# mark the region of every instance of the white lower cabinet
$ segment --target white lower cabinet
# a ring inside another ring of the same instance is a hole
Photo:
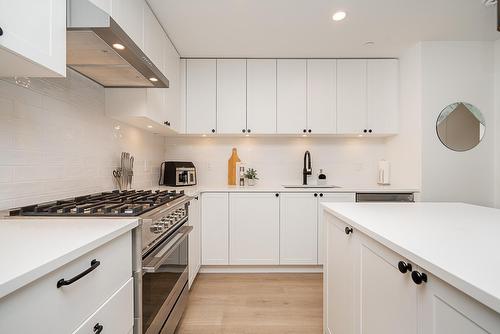
[[[326,244],[324,278],[324,332],[330,334],[402,334],[473,334],[500,333],[500,315],[425,270],[408,261],[403,257],[340,220],[332,215],[326,214]],[[417,285],[411,277],[412,271],[427,274],[427,281]],[[399,269],[400,262],[405,265],[411,264],[411,269],[403,273]]]
[[[104,333],[127,333],[133,329],[134,321],[133,278],[131,278],[116,292],[88,319],[75,331],[72,333],[79,334],[98,333],[100,329]]]
[[[230,216],[229,220],[230,242],[230,265],[274,265],[279,264],[279,237],[280,233],[279,220],[279,197],[274,193],[231,193],[229,196],[229,208]]]
[[[280,198],[280,264],[300,265],[301,264],[317,264],[317,211],[317,198],[318,194],[306,193],[281,193]]]
[[[325,237],[324,232],[325,224],[324,220],[325,216],[325,213],[321,204],[325,202],[355,202],[355,193],[320,193],[318,204],[318,264],[322,265],[324,263],[325,241]]]
[[[190,202],[189,211],[189,225],[193,227],[193,229],[189,235],[188,245],[189,261],[189,287],[191,287],[193,282],[197,275],[199,271],[201,264],[201,219],[200,204],[199,195]]]
[[[201,208],[202,212],[202,265],[227,265],[229,262],[229,222],[228,199],[228,193],[203,193],[202,198]]]
[[[91,315],[109,302],[121,287],[131,282],[132,270],[132,244],[131,231],[89,252],[20,289],[2,298],[0,304],[0,333],[72,333]],[[133,315],[128,304],[133,298],[132,289],[127,289],[119,293],[125,304],[117,308],[111,307],[108,318],[102,319],[120,319],[123,323],[124,333],[128,332],[133,323]],[[69,280],[90,268],[95,265],[94,270],[69,285],[57,287],[57,283],[62,279]],[[97,266],[93,260],[100,262]]]
[[[328,250],[324,260],[326,265],[324,268],[323,279],[324,289],[323,310],[324,332],[330,334],[336,333],[351,334],[357,333],[356,320],[356,310],[357,300],[356,296],[357,274],[359,267],[356,267],[356,259],[358,250],[356,236],[352,234],[346,234],[345,229],[351,227],[328,214],[326,228],[326,246]]]
[[[500,333],[500,314],[497,313],[458,290],[431,274],[427,273],[428,280],[421,292],[421,307],[422,313],[421,317],[422,329],[421,333],[430,334],[485,334],[487,333],[496,334]]]

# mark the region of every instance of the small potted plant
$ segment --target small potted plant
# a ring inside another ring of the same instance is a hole
[[[246,183],[250,186],[254,186],[256,184],[256,180],[260,179],[257,176],[257,172],[255,169],[251,168],[248,168],[244,175],[246,179],[247,177],[248,182]]]

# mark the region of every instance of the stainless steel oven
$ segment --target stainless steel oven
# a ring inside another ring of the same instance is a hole
[[[188,235],[193,227],[182,224],[173,234],[164,240],[155,247],[143,258],[142,293],[142,321],[143,333],[150,334],[156,333],[169,334],[174,332],[186,306],[188,290],[188,244],[189,240]]]

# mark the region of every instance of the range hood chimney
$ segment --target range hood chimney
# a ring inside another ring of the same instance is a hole
[[[67,66],[94,81],[107,88],[169,88],[169,81],[163,74],[124,31],[108,14],[87,0],[67,0]]]

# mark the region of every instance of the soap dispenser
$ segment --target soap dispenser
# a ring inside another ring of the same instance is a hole
[[[326,185],[327,181],[327,178],[323,171],[323,169],[321,169],[319,170],[318,181],[318,185]]]

